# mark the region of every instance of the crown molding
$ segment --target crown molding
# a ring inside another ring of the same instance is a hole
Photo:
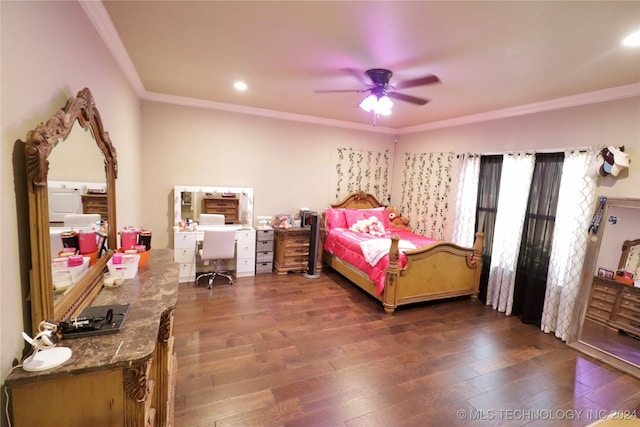
[[[469,124],[513,117],[592,104],[627,98],[640,96],[640,83],[636,83],[570,96],[514,107],[476,114],[414,126],[398,129],[398,134],[407,134],[425,131]]]
[[[218,110],[242,114],[313,124],[372,132],[373,131],[386,134],[397,134],[397,130],[393,128],[376,126],[375,128],[370,125],[329,119],[299,114],[239,105],[222,103],[213,101],[164,94],[153,92],[146,92],[142,97],[143,100],[184,106]]]
[[[102,2],[103,1],[95,1],[80,0],[79,2],[84,11],[116,61],[137,94],[141,99],[145,92],[144,86],[113,24]]]

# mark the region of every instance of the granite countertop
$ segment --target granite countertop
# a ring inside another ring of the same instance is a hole
[[[119,288],[103,288],[91,305],[96,306],[118,304],[130,304],[123,328],[117,333],[99,336],[61,340],[56,347],[69,347],[72,351],[72,357],[61,366],[41,372],[28,372],[19,368],[14,370],[4,382],[9,386],[13,384],[42,381],[64,376],[128,366],[143,362],[152,356],[156,345],[162,313],[173,308],[177,302],[179,266],[173,259],[173,251],[169,249],[153,249],[150,255],[148,264],[139,268],[136,277],[126,280]]]

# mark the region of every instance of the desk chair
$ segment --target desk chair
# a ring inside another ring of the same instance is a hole
[[[228,227],[217,227],[217,228],[204,231],[204,236],[202,249],[198,251],[198,262],[204,265],[208,265],[211,260],[217,264],[215,270],[200,274],[196,278],[196,287],[200,278],[206,276],[209,278],[208,283],[208,288],[211,289],[216,276],[226,277],[232,286],[233,280],[232,276],[229,272],[223,271],[220,265],[223,260],[232,259],[235,257],[235,251],[236,229]]]
[[[199,221],[199,225],[225,225],[225,215],[221,214],[200,214]]]
[[[68,214],[64,216],[64,227],[90,227],[94,226],[101,221],[101,214]]]

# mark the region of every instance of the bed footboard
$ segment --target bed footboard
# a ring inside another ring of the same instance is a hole
[[[389,255],[390,263],[385,275],[385,286],[381,299],[386,313],[392,314],[398,306],[418,302],[468,295],[473,299],[477,298],[482,267],[482,258],[484,234],[478,231],[475,237],[474,247],[470,248],[460,246],[447,242],[440,242],[421,248],[404,252],[407,262],[404,268],[398,268],[398,261],[399,256],[398,245],[399,237],[393,236]]]

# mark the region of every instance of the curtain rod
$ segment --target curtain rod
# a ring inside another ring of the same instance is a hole
[[[584,147],[574,147],[576,148],[554,149],[536,150],[532,152],[531,150],[524,150],[525,155],[526,154],[544,153],[548,153],[563,152],[569,150],[583,152],[587,152],[591,149],[597,149],[600,147],[590,147],[592,148]],[[494,152],[492,153],[473,153],[457,154],[456,157],[459,158],[463,155],[478,156],[484,156],[505,155],[512,154],[516,152]]]

